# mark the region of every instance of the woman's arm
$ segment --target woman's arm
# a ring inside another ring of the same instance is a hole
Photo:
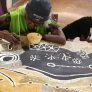
[[[16,44],[20,42],[18,41],[20,41],[18,36],[13,33],[11,33],[8,31],[9,29],[11,19],[10,18],[10,14],[8,12],[7,14],[0,16],[0,38],[4,39],[11,43],[12,44]]]
[[[64,34],[61,28],[62,27],[58,27],[58,29],[56,29],[52,30],[51,34],[47,34],[43,35],[43,40],[45,40],[51,42],[59,43],[60,44],[65,45],[66,41],[65,35]]]

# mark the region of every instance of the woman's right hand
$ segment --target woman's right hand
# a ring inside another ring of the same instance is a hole
[[[0,38],[4,39],[11,43],[13,45],[14,44],[18,44],[20,41],[19,37],[16,35],[12,33],[10,33],[7,31],[0,31]]]

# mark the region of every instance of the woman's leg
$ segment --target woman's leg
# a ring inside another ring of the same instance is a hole
[[[4,14],[8,12],[7,7],[6,0],[0,0],[1,1],[2,13]]]

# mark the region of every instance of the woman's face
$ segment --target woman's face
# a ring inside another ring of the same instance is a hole
[[[35,21],[31,19],[30,20],[27,14],[26,15],[26,21],[28,25],[29,28],[32,29],[33,29],[39,25],[43,25],[45,23],[42,23]]]

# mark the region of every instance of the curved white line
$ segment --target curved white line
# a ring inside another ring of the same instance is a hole
[[[36,70],[40,72],[46,73],[50,75],[61,77],[68,77],[73,76],[84,75],[88,75],[92,74],[92,73],[82,74],[78,74],[66,75],[55,75],[51,73],[38,69],[31,67],[27,67],[25,68],[30,68],[34,70]]]
[[[0,55],[0,59],[2,59],[0,61],[4,61],[3,58],[8,57],[12,57],[12,59],[8,61],[19,61],[20,59],[19,55],[15,54],[11,54],[9,53],[8,55],[3,53]]]

